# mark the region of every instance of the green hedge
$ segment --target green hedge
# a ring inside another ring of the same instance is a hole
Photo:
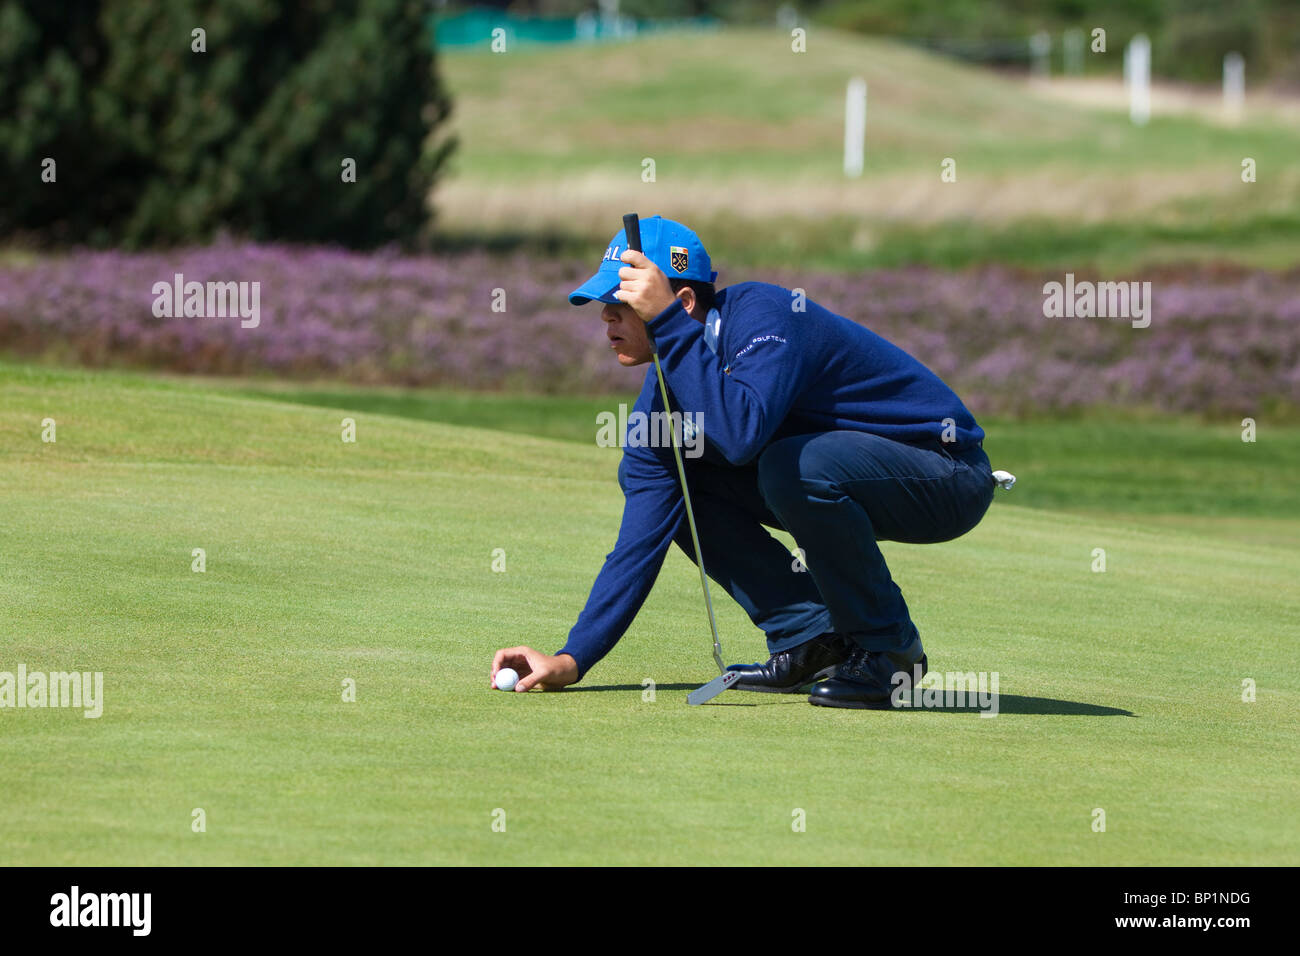
[[[359,248],[415,238],[428,224],[427,196],[453,143],[436,135],[451,106],[437,78],[424,27],[425,3],[417,0],[0,0],[0,170],[7,186],[0,194],[0,234],[18,233],[55,242],[138,245],[202,241],[221,229],[253,238],[335,242]],[[46,156],[57,162],[57,183],[40,182]],[[356,182],[342,182],[343,158],[356,162]],[[206,30],[206,52],[192,51],[194,29]]]

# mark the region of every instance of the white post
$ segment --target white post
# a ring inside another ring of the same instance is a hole
[[[1031,74],[1034,79],[1042,81],[1049,78],[1050,70],[1051,35],[1045,31],[1040,31],[1032,36],[1029,41],[1029,46],[1032,59]]]
[[[1085,43],[1085,36],[1083,30],[1076,28],[1065,30],[1063,37],[1064,65],[1064,73],[1071,75],[1080,75],[1083,71],[1083,66]]]
[[[1125,50],[1124,61],[1125,82],[1128,88],[1131,120],[1134,125],[1145,126],[1150,117],[1150,41],[1144,33],[1134,36]]]
[[[854,77],[848,83],[845,108],[844,173],[846,177],[858,177],[862,175],[864,167],[866,112],[867,102],[867,84],[862,77]]]
[[[619,8],[619,0],[597,0],[601,13],[600,15],[603,35],[606,37],[622,35],[622,26]]]
[[[1245,80],[1244,73],[1244,59],[1239,53],[1230,52],[1225,55],[1223,63],[1223,86],[1224,106],[1225,110],[1232,119],[1239,119],[1244,105]]]

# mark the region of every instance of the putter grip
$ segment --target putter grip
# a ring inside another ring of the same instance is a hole
[[[628,248],[640,252],[642,251],[641,235],[639,224],[639,216],[636,212],[623,215],[624,230]],[[657,346],[653,335],[647,326],[646,333],[652,353],[657,354]]]
[[[641,237],[639,225],[639,217],[637,213],[628,213],[623,216],[624,231],[628,246],[628,248],[639,252],[642,251]]]

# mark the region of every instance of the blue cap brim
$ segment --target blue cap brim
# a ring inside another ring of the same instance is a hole
[[[599,271],[568,295],[571,305],[583,305],[592,300],[616,304],[621,300],[614,298],[613,293],[618,290],[620,283],[616,272],[612,274],[604,271]]]

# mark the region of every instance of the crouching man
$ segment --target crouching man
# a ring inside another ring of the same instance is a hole
[[[641,222],[644,253],[629,250],[622,231],[612,239],[597,273],[569,295],[574,306],[599,301],[611,349],[624,367],[651,363],[650,330],[657,345],[673,411],[702,424],[703,454],[684,459],[706,571],[745,611],[767,637],[769,661],[730,668],[743,674],[733,689],[789,693],[811,684],[810,704],[850,708],[888,706],[895,671],[924,674],[929,663],[905,601],[877,544],[881,540],[928,544],[954,539],[977,525],[989,507],[996,483],[981,444],[984,433],[957,395],[917,359],[863,327],[781,287],[751,281],[715,291],[710,259],[697,236],[684,226],[656,216]],[[551,656],[526,647],[500,649],[490,672],[509,666],[522,675],[515,690],[562,687],[578,681],[615,646],[641,608],[673,542],[695,560],[672,448],[627,446],[618,471],[625,504],[619,535],[563,648]],[[654,421],[664,411],[652,363],[634,408]],[[801,551],[801,565],[766,528],[789,531]]]

